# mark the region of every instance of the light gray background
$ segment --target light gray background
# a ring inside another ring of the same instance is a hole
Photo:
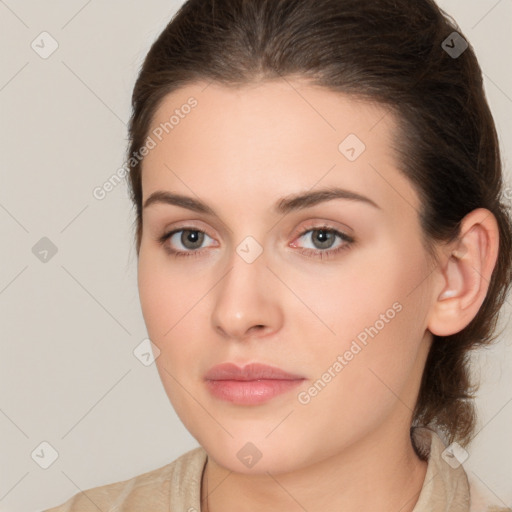
[[[100,202],[91,193],[123,165],[130,97],[136,74],[147,50],[182,2],[178,1],[124,2],[117,0],[30,1],[0,0],[2,64],[0,71],[1,164],[0,219],[2,246],[0,272],[1,344],[0,377],[0,511],[20,512],[39,510],[59,504],[81,490],[125,479],[164,465],[198,445],[174,413],[161,384],[155,366],[144,366],[132,352],[146,336],[136,285],[136,258],[132,240],[133,213],[124,181]],[[510,323],[499,344],[475,356],[475,367],[484,382],[477,402],[482,430],[469,449],[470,456],[465,465],[504,502],[512,505],[512,351]],[[442,0],[438,4],[454,16],[475,49],[485,75],[485,86],[501,139],[507,179],[510,185],[512,138],[512,0]],[[42,59],[30,46],[42,31],[48,31],[60,46],[48,59]],[[30,455],[45,440],[58,451],[58,459],[47,469],[42,469]],[[45,264],[32,253],[32,248],[42,237],[49,237],[59,251]],[[508,300],[502,325],[510,318],[512,298]]]

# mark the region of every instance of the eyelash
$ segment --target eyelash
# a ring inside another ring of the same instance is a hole
[[[355,243],[355,239],[329,226],[321,225],[308,228],[294,237],[300,238],[308,233],[316,231],[324,231],[337,236],[345,242],[344,244],[335,249],[322,250],[304,249],[299,251],[301,255],[313,256],[321,259],[334,257],[338,254],[348,249]],[[172,237],[173,235],[182,231],[187,231],[203,233],[208,236],[206,232],[191,226],[185,226],[178,229],[173,230],[164,234],[158,238],[158,242],[162,245],[169,254],[175,257],[199,257],[203,251],[199,250],[177,251],[164,245],[168,239]]]

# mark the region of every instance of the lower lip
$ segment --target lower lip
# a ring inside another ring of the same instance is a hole
[[[276,396],[291,390],[304,381],[304,379],[292,380],[263,379],[265,380],[248,381],[226,380],[207,380],[206,383],[209,390],[214,396],[223,400],[242,405],[253,405],[263,403]]]

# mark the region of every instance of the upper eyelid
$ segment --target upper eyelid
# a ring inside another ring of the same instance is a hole
[[[203,232],[211,238],[215,238],[210,234],[210,230],[203,227],[197,226],[192,224],[200,221],[192,220],[194,221],[183,221],[183,223],[179,222],[178,225],[173,224],[172,226],[167,226],[160,231],[161,235],[157,235],[157,238],[161,238],[161,236],[167,235],[171,236],[180,231],[186,230],[195,231],[195,230]]]
[[[333,232],[335,237],[339,238],[342,242],[349,243],[355,242],[355,237],[344,230],[328,226],[324,227],[320,226],[314,226],[307,228],[302,229],[292,236],[294,241],[307,235],[312,232],[317,231],[324,230],[329,232]]]
[[[324,220],[320,218],[314,218],[299,222],[300,228],[293,228],[291,236],[295,236],[302,235],[305,231],[313,229],[321,229],[322,225],[326,225],[325,229],[339,231],[348,236],[352,236],[354,230],[348,226],[338,221],[328,220]],[[190,228],[205,232],[209,236],[213,238],[210,234],[210,229],[204,227],[204,222],[198,219],[189,219],[191,220],[181,221],[171,227],[166,227],[163,231],[167,233],[174,231]],[[193,223],[198,223],[200,227],[199,227]],[[229,231],[232,232],[231,228]]]
[[[307,221],[310,223],[306,226],[303,225],[299,228],[294,229],[291,236],[295,236],[302,235],[309,231],[323,229],[327,230],[338,231],[349,236],[352,230],[349,228],[342,228],[334,226],[330,221],[319,221]],[[166,228],[162,231],[165,233],[169,233],[184,230],[196,231],[201,231],[213,238],[209,233],[207,228],[195,226],[189,222],[197,222],[195,221],[185,221],[183,225],[174,226]]]

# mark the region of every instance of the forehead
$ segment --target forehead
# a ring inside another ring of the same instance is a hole
[[[148,135],[153,139],[154,146],[144,160],[142,177],[143,201],[155,190],[166,189],[185,193],[196,192],[200,196],[217,193],[219,201],[226,202],[226,191],[237,191],[246,197],[265,191],[270,199],[320,186],[341,186],[369,196],[384,207],[403,211],[406,202],[409,208],[419,205],[418,198],[411,185],[398,170],[398,161],[392,147],[397,128],[395,116],[382,105],[362,100],[299,80],[280,79],[234,88],[215,83],[200,82],[183,87],[166,96],[155,113]]]

